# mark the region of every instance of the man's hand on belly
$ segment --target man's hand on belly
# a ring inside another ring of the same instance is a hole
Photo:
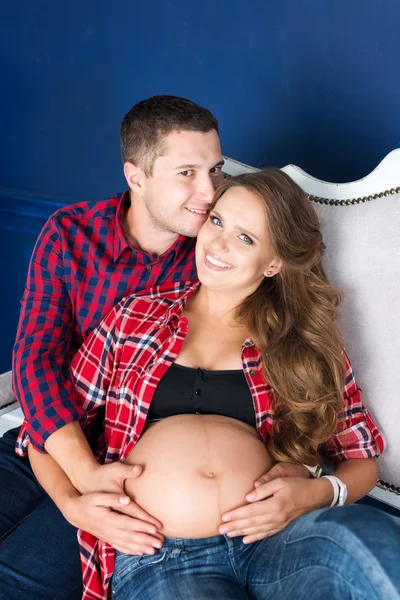
[[[252,492],[246,496],[247,504],[221,515],[223,523],[219,529],[219,533],[226,534],[230,537],[244,536],[243,543],[251,543],[273,535],[286,527],[291,521],[305,513],[324,506],[328,506],[332,498],[332,486],[328,480],[322,481],[318,479],[307,479],[303,477],[280,477],[267,483],[261,484]]]
[[[161,523],[124,495],[113,493],[89,493],[76,497],[71,497],[63,513],[66,519],[74,526],[92,534],[99,539],[108,543],[116,549],[127,554],[154,554],[156,548],[161,548],[164,538],[159,532],[162,527]]]
[[[85,475],[78,489],[83,494],[94,492],[107,492],[124,493],[124,483],[126,479],[137,479],[142,473],[142,467],[138,465],[125,464],[120,462],[115,462],[104,464],[100,464],[96,461],[95,465],[90,467],[90,470],[86,470]]]

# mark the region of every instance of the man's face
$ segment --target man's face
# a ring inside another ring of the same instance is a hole
[[[164,149],[163,156],[157,158],[154,163],[152,175],[144,178],[142,195],[146,210],[155,227],[160,230],[191,237],[197,236],[201,227],[208,217],[208,213],[213,197],[215,188],[223,181],[222,170],[223,161],[219,137],[215,129],[206,133],[182,131],[173,131],[163,139]]]

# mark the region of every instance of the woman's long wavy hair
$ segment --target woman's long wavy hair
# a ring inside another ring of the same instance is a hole
[[[266,169],[260,172],[242,175],[229,179],[217,191],[213,204],[230,188],[239,186],[258,196],[264,204],[268,229],[275,255],[282,261],[282,270],[273,277],[265,277],[258,289],[238,307],[238,317],[246,326],[254,342],[261,351],[265,378],[274,391],[275,417],[273,435],[268,437],[267,447],[272,457],[279,461],[299,462],[314,466],[318,461],[317,447],[330,438],[337,427],[337,416],[343,406],[344,372],[345,364],[342,338],[335,323],[342,297],[341,291],[328,283],[321,261],[325,247],[323,241],[318,217],[306,194],[280,169]]]

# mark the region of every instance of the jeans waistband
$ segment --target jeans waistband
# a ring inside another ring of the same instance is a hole
[[[208,547],[218,545],[222,545],[227,543],[231,543],[233,540],[226,535],[218,535],[210,537],[202,538],[181,538],[165,537],[163,544],[163,548],[170,548],[191,549],[195,547]]]

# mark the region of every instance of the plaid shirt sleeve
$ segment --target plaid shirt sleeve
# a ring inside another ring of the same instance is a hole
[[[35,245],[28,272],[28,276],[23,297],[16,340],[13,351],[13,389],[25,417],[25,425],[20,434],[17,448],[18,454],[24,454],[29,439],[38,451],[44,452],[44,443],[51,434],[66,424],[78,420],[84,413],[74,400],[74,384],[69,366],[69,362],[73,320],[70,298],[63,279],[63,258],[60,237],[55,219],[50,218],[44,227]]]
[[[118,342],[118,323],[120,311],[120,304],[117,304],[87,338],[73,359],[71,367],[75,378],[76,400],[85,412],[86,416],[81,422],[83,427],[90,422],[100,408],[105,404],[107,393],[113,374],[113,367],[116,347]]]
[[[366,407],[362,404],[360,388],[357,386],[352,368],[347,355],[345,355],[346,363],[344,398],[344,410],[339,414],[337,430],[331,439],[325,445],[327,455],[333,459],[337,463],[347,459],[366,458],[377,457],[384,451],[384,445],[383,438]]]

